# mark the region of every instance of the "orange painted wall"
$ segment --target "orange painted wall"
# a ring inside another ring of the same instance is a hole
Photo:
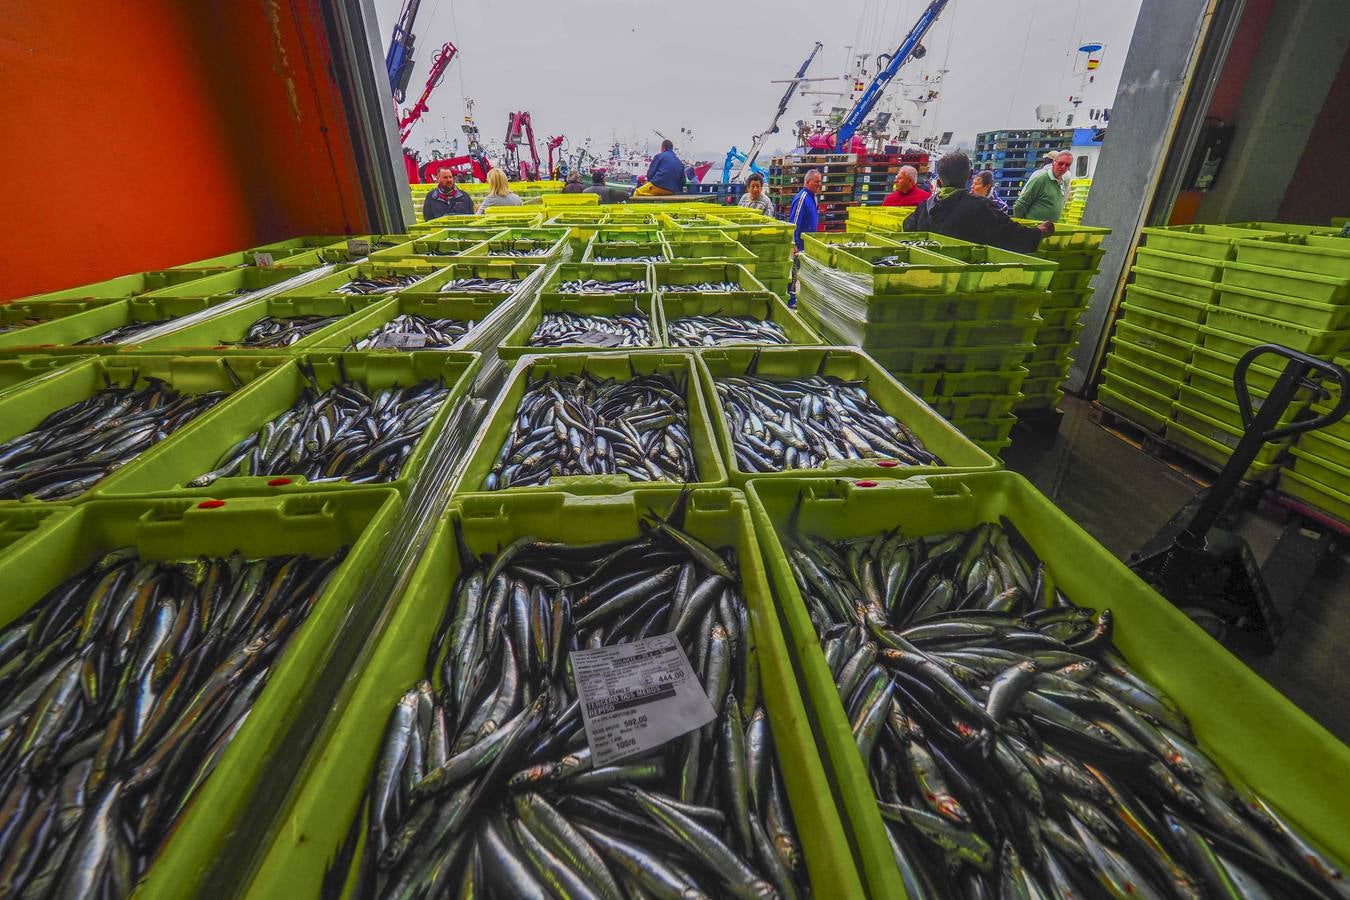
[[[297,234],[358,233],[367,229],[358,175],[347,137],[347,125],[331,74],[317,1],[179,2],[172,0],[0,0],[0,242],[0,298],[11,298],[195,260]]]

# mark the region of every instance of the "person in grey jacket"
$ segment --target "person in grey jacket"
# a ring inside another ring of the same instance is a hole
[[[493,169],[488,174],[489,193],[481,202],[477,210],[480,214],[490,207],[502,205],[507,206],[517,206],[522,204],[521,198],[510,190],[506,174],[500,169]]]

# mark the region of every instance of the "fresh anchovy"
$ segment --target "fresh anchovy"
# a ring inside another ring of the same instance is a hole
[[[592,258],[595,262],[613,263],[632,262],[665,262],[665,257],[659,254],[653,255],[625,256],[607,256],[595,254]]]
[[[849,248],[864,248],[874,246],[865,241],[846,241],[844,242],[835,243],[831,246]]]
[[[585,315],[563,311],[545,313],[529,340],[529,346],[548,347],[598,343],[597,335],[607,336],[604,341],[606,346],[625,347],[646,347],[652,344],[648,316],[638,311],[613,315]]]
[[[420,280],[423,276],[414,274],[404,275],[387,274],[378,276],[354,279],[336,289],[334,293],[354,295],[364,295],[389,293],[411,285]]]
[[[521,240],[497,241],[489,243],[487,255],[494,257],[541,257],[549,255],[553,248],[553,243],[523,239]]]
[[[440,292],[480,292],[507,293],[515,291],[521,283],[521,279],[466,277],[449,281],[440,288]]]
[[[432,318],[417,314],[400,314],[362,338],[351,343],[351,349],[358,351],[383,347],[394,347],[410,349],[430,348],[449,348],[467,334],[472,323],[464,320],[445,318]],[[415,346],[397,340],[404,336],[422,338],[420,342],[414,341]]]
[[[49,414],[38,426],[0,445],[0,499],[32,498],[42,500],[59,500],[77,497],[121,465],[126,464],[226,397],[225,392],[215,391],[185,396],[160,379],[148,377],[143,387],[110,387]]]
[[[312,482],[345,480],[354,483],[383,483],[397,479],[424,431],[451,392],[441,380],[429,380],[407,388],[395,387],[372,393],[358,383],[344,382],[321,392],[312,386],[306,388],[291,408],[224,453],[213,470],[189,481],[187,487],[204,487],[223,477],[298,475]]]
[[[762,320],[747,316],[721,315],[692,315],[676,318],[667,323],[667,332],[672,346],[680,347],[713,346],[730,343],[740,344],[751,343],[785,345],[791,342],[780,325],[772,320]]]
[[[392,706],[382,745],[368,776],[367,801],[352,823],[344,859],[328,874],[333,894],[358,898],[444,896],[637,898],[808,898],[809,886],[767,719],[761,703],[751,621],[732,570],[734,558],[659,520],[661,526],[634,540],[600,545],[563,545],[521,538],[494,557],[468,558],[435,632],[421,679]],[[568,660],[570,649],[623,643],[674,631],[699,674],[718,718],[656,750],[597,768],[593,765]],[[353,859],[362,836],[365,855]]]
[[[559,293],[570,293],[574,294],[593,293],[609,294],[632,293],[644,293],[648,291],[647,283],[642,280],[604,280],[592,278],[562,281],[555,290]]]
[[[907,239],[905,240],[896,240],[895,243],[904,247],[926,249],[939,249],[943,246],[940,242],[926,239]]]
[[[265,315],[251,324],[242,339],[235,341],[222,341],[223,345],[263,348],[278,348],[288,346],[340,320],[342,315],[324,316],[311,314],[292,317],[276,317]]]
[[[529,385],[521,400],[513,426],[483,487],[488,490],[510,487],[548,484],[553,477],[622,473],[637,481],[665,480],[690,483],[697,480],[697,470],[690,437],[685,386],[662,374],[636,376],[627,380],[599,380],[585,372],[578,376],[539,379]]]
[[[873,260],[872,265],[880,267],[908,267],[911,263],[901,260],[900,255],[888,255]]]
[[[737,292],[741,290],[741,286],[737,282],[725,281],[713,282],[709,281],[692,284],[676,284],[666,285],[660,288],[665,293],[719,292]]]
[[[122,547],[73,575],[0,631],[0,645],[9,645],[16,634],[23,649],[0,678],[0,714],[16,725],[0,743],[0,778],[8,814],[0,847],[0,871],[5,896],[125,897],[150,867],[181,816],[249,714],[269,676],[345,554],[345,547],[329,559],[289,555],[250,560],[237,553],[227,558],[141,559],[135,547]]]
[[[832,670],[910,896],[945,897],[956,883],[968,897],[1136,896],[1151,897],[1279,896],[1332,898],[1348,896],[1344,871],[1306,844],[1256,796],[1234,786],[1195,743],[1188,723],[1175,703],[1131,667],[1113,648],[1111,612],[1080,607],[1055,588],[1050,572],[1018,550],[1027,544],[1006,519],[961,532],[916,537],[895,530],[832,542],[790,526],[785,535],[789,562]],[[1253,879],[1261,890],[1239,891],[1232,886]]]
[[[7,323],[0,323],[0,333],[4,333],[44,323],[46,319],[30,316],[22,319]]]
[[[881,410],[862,384],[819,375],[796,379],[776,379],[747,375],[719,378],[714,381],[740,466],[751,471],[764,472],[821,467],[831,459],[891,458],[905,465],[941,465],[940,461],[905,424]]]
[[[171,318],[151,321],[133,321],[98,335],[76,342],[76,346],[87,345],[123,343],[142,332],[155,328],[171,320]]]

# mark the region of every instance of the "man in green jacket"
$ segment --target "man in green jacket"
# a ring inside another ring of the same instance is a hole
[[[1013,217],[1041,221],[1058,222],[1065,200],[1062,179],[1072,165],[1074,155],[1067,150],[1056,155],[1054,161],[1039,170],[1026,182],[1013,207]]]

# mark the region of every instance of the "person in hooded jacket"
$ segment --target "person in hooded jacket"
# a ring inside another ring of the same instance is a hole
[[[1021,253],[1034,253],[1042,238],[1054,232],[1054,222],[1044,221],[1035,226],[1019,225],[987,199],[971,193],[966,189],[971,176],[971,161],[964,153],[956,152],[944,156],[938,160],[936,168],[941,187],[939,191],[917,207],[904,221],[903,230],[907,232],[932,232],[975,243]]]

